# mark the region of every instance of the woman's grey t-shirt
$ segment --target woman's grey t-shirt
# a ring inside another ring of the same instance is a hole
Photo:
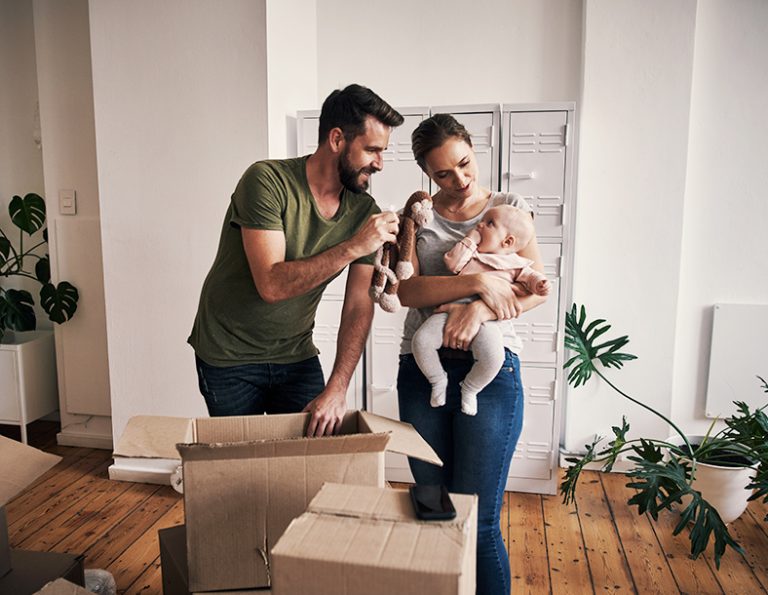
[[[484,210],[474,218],[464,221],[452,221],[444,218],[435,212],[433,221],[417,231],[416,251],[421,275],[428,276],[451,276],[455,275],[444,265],[443,256],[473,228],[477,225],[487,210],[494,206],[509,204],[531,213],[533,209],[520,195],[493,191]],[[429,307],[420,309],[412,308],[407,313],[401,345],[401,354],[411,353],[411,340],[414,333],[432,313],[435,308]],[[516,334],[511,320],[496,323],[501,325],[505,347],[518,354],[522,348],[522,342]],[[468,302],[475,298],[466,298],[458,302]]]

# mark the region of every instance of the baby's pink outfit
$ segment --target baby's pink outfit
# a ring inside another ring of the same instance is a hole
[[[542,273],[531,268],[532,261],[515,254],[495,254],[478,252],[476,242],[466,236],[444,255],[444,262],[451,271],[460,275],[484,272],[489,272],[513,282],[522,283],[530,293],[545,295],[548,291],[547,279]],[[475,415],[477,411],[477,394],[496,377],[505,359],[503,335],[496,321],[490,321],[482,324],[470,346],[475,362],[461,384],[461,407],[463,412],[469,415]],[[431,405],[436,408],[445,404],[447,384],[447,375],[440,362],[437,350],[441,347],[447,313],[438,313],[430,316],[415,333],[412,340],[413,355],[419,367],[432,386]]]

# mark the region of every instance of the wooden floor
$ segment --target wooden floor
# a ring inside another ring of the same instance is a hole
[[[630,494],[621,475],[588,472],[579,486],[576,507],[564,507],[559,497],[508,493],[505,499],[501,527],[509,551],[514,593],[636,593],[743,594],[768,593],[768,526],[762,522],[767,507],[754,502],[746,514],[732,524],[732,532],[749,553],[745,560],[729,550],[717,572],[710,554],[691,561],[687,536],[672,537],[669,529],[675,520],[667,515],[656,523],[624,506]],[[38,422],[30,426],[30,444],[64,457],[59,464],[6,506],[12,547],[41,551],[84,553],[87,568],[104,568],[115,576],[119,593],[162,593],[157,529],[183,523],[183,499],[169,487],[110,481],[107,476],[111,453],[101,450],[56,446],[54,423]],[[0,427],[0,433],[18,435],[18,429]]]

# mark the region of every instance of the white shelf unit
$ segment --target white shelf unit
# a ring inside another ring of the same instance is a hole
[[[19,425],[21,432],[21,441],[27,445],[27,424],[54,412],[58,409],[58,397],[53,331],[32,331],[23,333],[10,333],[5,342],[0,343],[0,424]]]

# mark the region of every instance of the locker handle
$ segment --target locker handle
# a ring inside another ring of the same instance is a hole
[[[536,174],[535,170],[530,172],[520,173],[515,173],[509,172],[509,179],[517,179],[521,180],[526,179],[536,179]]]
[[[396,390],[396,384],[392,384],[387,386],[382,386],[373,384],[370,389],[374,392],[391,392],[395,390]]]

